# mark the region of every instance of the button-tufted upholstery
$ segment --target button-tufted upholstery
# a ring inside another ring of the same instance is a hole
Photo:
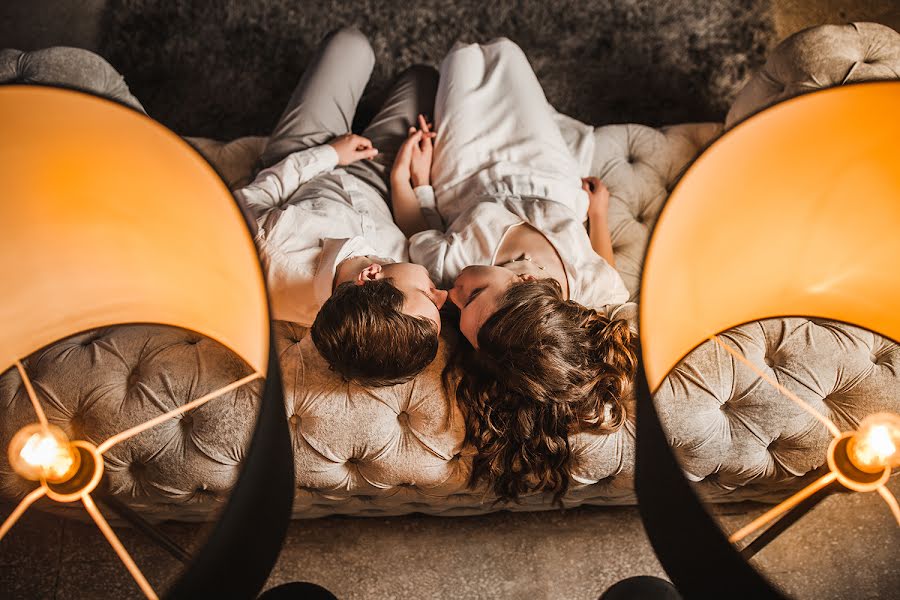
[[[294,516],[313,517],[331,514],[386,515],[420,512],[442,515],[478,514],[498,509],[484,489],[467,489],[472,449],[463,445],[464,425],[458,406],[443,394],[440,378],[446,344],[434,364],[412,381],[392,388],[368,389],[341,381],[326,367],[301,326],[278,322],[275,339],[284,376],[286,412],[293,438],[297,480]],[[802,484],[823,462],[829,434],[813,417],[795,407],[712,342],[704,343],[669,376],[655,400],[661,419],[685,469],[703,495],[713,501],[773,500]],[[241,377],[249,369],[215,342],[188,332],[160,326],[126,325],[89,332],[57,343],[24,361],[52,421],[73,435],[95,441]],[[112,449],[108,463],[110,488],[152,518],[208,519],[230,488],[253,425],[259,386],[254,384]],[[793,318],[752,323],[723,334],[722,339],[846,429],[876,410],[900,410],[900,346],[859,328],[827,321]],[[596,127],[592,144],[584,144],[583,125],[563,118],[564,136],[575,147],[586,171],[603,179],[611,191],[610,223],[616,260],[634,300],[649,233],[672,186],[693,157],[723,131],[719,123],[678,125],[660,129],[631,124]],[[809,80],[826,85],[847,81],[846,56],[858,62],[859,47],[879,61],[865,77],[897,78],[900,35],[880,25],[860,24],[809,29],[786,40],[768,61],[766,75],[757,75],[738,96],[729,124],[780,98],[809,89]],[[588,431],[573,436],[575,482],[565,504],[633,504],[634,428],[631,420],[616,434],[603,435]],[[246,182],[266,138],[244,138],[227,143],[189,138],[234,188]],[[18,375],[13,368],[0,376],[0,447],[33,416]],[[0,460],[0,495],[16,497],[28,490]],[[0,74],[15,72],[32,63],[28,54],[0,52]],[[511,510],[552,509],[549,497],[533,494]],[[774,78],[785,83],[785,91],[761,87]],[[635,305],[626,305],[618,315],[635,320]],[[101,82],[118,81],[111,74],[95,74]]]
[[[750,115],[782,100],[819,89],[832,86],[865,81],[897,79],[900,75],[900,34],[888,27],[875,23],[853,23],[842,25],[826,25],[801,31],[782,42],[760,71],[756,73],[736,97],[726,117],[725,127],[729,129]]]

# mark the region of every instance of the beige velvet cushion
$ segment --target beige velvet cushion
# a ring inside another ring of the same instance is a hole
[[[842,25],[825,25],[801,31],[784,40],[770,56],[762,69],[754,75],[736,97],[726,118],[725,127],[729,129],[748,116],[782,100],[819,89],[843,84],[879,80],[891,80],[900,78],[900,34],[883,24],[861,22]]]

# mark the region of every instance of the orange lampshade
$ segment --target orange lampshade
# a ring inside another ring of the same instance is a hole
[[[172,325],[196,331],[227,345],[260,373],[266,373],[268,345],[268,313],[263,277],[251,236],[230,192],[211,167],[183,140],[150,118],[114,102],[75,91],[47,87],[7,86],[0,88],[0,176],[3,197],[0,201],[0,288],[0,372],[37,349],[72,334],[105,325],[146,322]]]
[[[844,321],[900,341],[900,156],[900,82],[879,82],[837,87],[791,99],[754,116],[726,133],[695,161],[672,192],[652,234],[643,271],[640,318],[643,359],[650,390],[655,391],[677,362],[710,336],[745,322],[780,316],[802,315]]]

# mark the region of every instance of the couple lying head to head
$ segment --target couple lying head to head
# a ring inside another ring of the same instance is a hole
[[[311,339],[332,368],[348,380],[374,387],[409,381],[436,359],[443,309],[459,331],[443,377],[449,398],[455,398],[466,417],[468,442],[476,448],[471,484],[488,481],[499,499],[514,500],[533,491],[550,492],[559,500],[568,488],[573,459],[568,437],[581,430],[612,431],[627,419],[624,396],[635,367],[634,339],[627,323],[607,318],[608,307],[628,301],[628,292],[615,269],[607,217],[609,194],[598,178],[582,178],[582,168],[566,144],[543,92],[521,49],[505,38],[485,44],[457,44],[443,60],[439,71],[418,65],[400,74],[388,90],[383,104],[360,135],[348,131],[376,58],[362,32],[347,27],[328,36],[309,65],[259,159],[263,168],[251,184],[235,193],[257,215],[257,237],[275,318],[311,325]]]
[[[472,482],[489,481],[498,497],[509,501],[535,490],[550,492],[559,501],[568,489],[571,452],[569,437],[575,430],[616,431],[626,420],[624,398],[637,365],[636,340],[625,320],[612,320],[595,310],[565,299],[560,284],[552,278],[539,278],[516,269],[497,266],[473,266],[462,271],[448,295],[459,311],[446,311],[458,323],[462,338],[456,337],[450,359],[442,374],[446,390],[455,396],[467,419],[467,441],[480,450],[473,460]],[[338,284],[331,299],[323,305],[310,332],[314,343],[333,368],[349,380],[372,386],[391,385],[411,379],[435,359],[441,325],[439,311],[449,293],[435,288],[426,272],[414,264],[396,263],[378,268],[374,263],[359,273],[355,280]]]

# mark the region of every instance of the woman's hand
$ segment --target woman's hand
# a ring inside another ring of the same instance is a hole
[[[609,191],[600,179],[595,177],[582,178],[582,188],[589,194],[588,223],[590,243],[595,253],[607,261],[614,268],[615,262],[608,223]]]
[[[608,211],[610,194],[607,188],[599,178],[593,177],[582,178],[582,189],[588,193],[589,201],[588,216],[589,220],[606,220]]]
[[[338,164],[343,167],[359,160],[372,158],[378,154],[378,150],[373,147],[372,142],[368,139],[359,135],[350,133],[339,136],[328,143],[336,150],[338,157]]]
[[[419,128],[411,127],[407,137],[398,152],[392,172],[392,178],[396,181],[411,182],[413,187],[430,184],[430,175],[433,153],[433,145],[432,140],[437,134],[431,130],[431,125],[425,119],[423,115],[419,115]]]

